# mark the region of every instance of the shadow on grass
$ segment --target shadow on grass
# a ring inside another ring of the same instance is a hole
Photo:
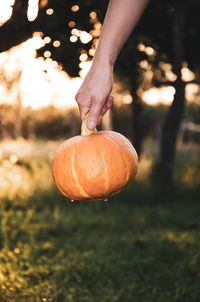
[[[0,302],[35,302],[39,301],[58,302],[168,302],[196,302],[200,301],[200,243],[199,239],[200,227],[199,219],[200,215],[200,190],[198,182],[198,166],[196,160],[190,161],[184,167],[180,164],[177,169],[174,185],[170,190],[161,190],[157,182],[151,182],[151,176],[144,173],[144,179],[137,179],[119,194],[110,198],[108,202],[71,202],[60,194],[52,184],[50,177],[50,167],[49,162],[39,159],[25,162],[21,161],[13,162],[7,159],[2,161],[1,175],[5,182],[3,196],[0,201]],[[147,158],[145,162],[146,171],[151,170],[151,162]]]
[[[71,203],[54,189],[47,192],[35,191],[31,198],[23,201],[2,200],[1,206],[0,259],[0,301],[12,301],[23,302],[27,301],[98,302],[128,302],[153,301],[164,302],[168,301],[195,302],[200,300],[199,278],[200,270],[200,244],[199,239],[200,225],[199,221],[200,211],[200,205],[197,199],[192,199],[182,195],[183,191],[171,193],[167,196],[156,197],[156,193],[148,187],[136,182],[116,196],[111,198],[109,202],[91,202],[83,203],[79,202]]]

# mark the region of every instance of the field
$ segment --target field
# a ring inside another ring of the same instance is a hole
[[[200,163],[197,150],[191,149],[180,152],[177,158],[175,178],[176,188],[164,196],[153,189],[149,179],[154,155],[143,157],[140,164],[140,171],[135,182],[120,194],[106,202],[71,203],[58,193],[52,182],[51,175],[51,162],[54,149],[60,142],[36,143],[8,142],[1,144],[2,155],[0,167],[0,278],[0,302],[35,302],[39,301],[58,302],[166,302],[170,301],[189,302],[200,302],[200,224],[199,171]]]

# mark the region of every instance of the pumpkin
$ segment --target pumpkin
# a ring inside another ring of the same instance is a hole
[[[86,118],[82,124],[81,135],[73,137],[67,140],[59,146],[55,153],[52,166],[52,172],[54,181],[60,192],[65,196],[72,200],[78,200],[82,201],[93,200],[105,200],[110,196],[115,194],[122,190],[134,177],[136,175],[138,159],[136,152],[129,140],[119,133],[112,131],[101,131],[97,132],[88,130],[86,126]]]

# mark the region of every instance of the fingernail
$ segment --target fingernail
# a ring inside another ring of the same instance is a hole
[[[87,126],[89,130],[93,130],[94,129],[96,125],[94,121],[92,121],[88,120],[87,125]]]

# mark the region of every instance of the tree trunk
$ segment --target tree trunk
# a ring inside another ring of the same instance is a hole
[[[143,133],[143,109],[142,102],[138,96],[136,92],[138,88],[139,83],[138,82],[139,77],[139,73],[136,69],[138,68],[136,66],[135,68],[135,72],[131,75],[130,80],[130,92],[133,99],[133,102],[131,103],[132,111],[132,131],[131,136],[134,147],[136,150],[138,154],[138,156],[140,156],[142,152]]]
[[[135,93],[135,98],[132,93],[133,98],[132,107],[132,139],[135,150],[136,149],[138,156],[140,156],[142,152],[143,132],[142,134],[143,126],[143,107],[141,101]]]
[[[174,57],[173,70],[177,77],[175,84],[176,94],[175,92],[174,100],[167,114],[166,119],[162,128],[161,134],[160,147],[160,180],[164,186],[172,184],[173,169],[173,165],[175,154],[177,136],[183,113],[184,108],[185,92],[185,86],[182,80],[181,75],[181,71],[184,55],[183,48],[184,50],[183,36],[184,32],[185,12],[185,7],[183,3],[179,4],[179,1],[176,1],[174,9],[173,28],[173,47]]]

